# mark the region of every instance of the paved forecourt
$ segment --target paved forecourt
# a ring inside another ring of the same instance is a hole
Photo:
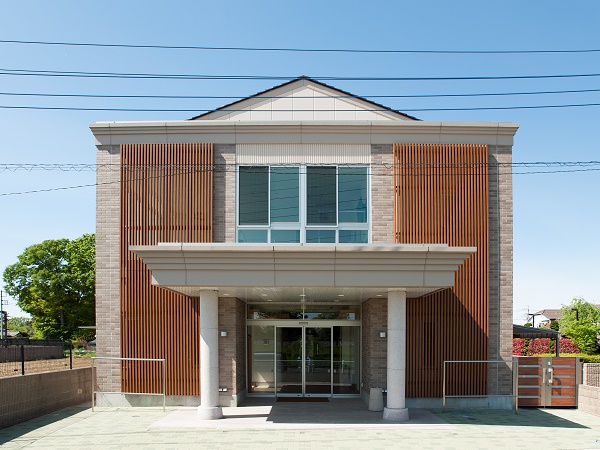
[[[535,445],[550,449],[554,448],[569,449],[600,448],[600,417],[569,409],[545,410],[520,410],[518,416],[510,411],[476,410],[432,411],[411,409],[410,421],[397,424],[381,421],[381,413],[369,412],[363,407],[356,411],[354,403],[341,401],[334,407],[348,410],[343,416],[335,419],[331,416],[326,403],[251,405],[246,408],[224,408],[225,419],[214,421],[199,421],[195,416],[197,408],[170,408],[166,410],[150,408],[99,408],[93,413],[89,407],[71,407],[0,431],[0,447],[10,449],[34,449],[99,448],[108,449],[145,448],[152,449],[193,448],[229,449],[233,448],[260,449],[272,448],[291,449],[354,448],[455,448],[463,450],[473,448],[518,448]]]

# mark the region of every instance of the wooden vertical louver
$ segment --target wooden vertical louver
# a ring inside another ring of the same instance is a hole
[[[456,144],[395,144],[394,150],[395,206],[395,243],[442,244],[477,247],[477,252],[465,261],[455,276],[455,287],[407,301],[407,358],[406,391],[407,397],[442,397],[443,360],[486,360],[488,355],[489,313],[488,149],[486,145]],[[487,392],[487,366],[481,363],[461,364],[448,364],[446,391],[447,395],[481,395]]]
[[[165,290],[151,285],[151,273],[128,248],[133,245],[155,245],[162,242],[212,242],[213,148],[211,144],[132,144],[121,146],[121,356],[125,358],[166,358],[167,395],[199,395],[199,300]],[[125,361],[121,367],[121,388],[123,392],[162,392],[163,380],[162,369],[160,363]]]

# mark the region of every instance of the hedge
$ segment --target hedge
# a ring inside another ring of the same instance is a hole
[[[530,339],[514,338],[513,341],[513,355],[518,356],[534,356],[553,353],[555,349],[555,342],[547,338]],[[580,354],[580,350],[572,340],[568,338],[560,338],[560,354]]]

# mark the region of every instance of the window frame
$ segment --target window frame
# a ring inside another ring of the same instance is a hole
[[[267,230],[267,244],[280,245],[293,244],[291,243],[271,243],[271,234],[272,230],[299,230],[299,243],[306,244],[306,232],[310,230],[335,230],[335,244],[339,244],[339,231],[350,231],[354,230],[367,232],[367,243],[371,243],[372,235],[371,226],[372,222],[371,211],[371,169],[369,164],[353,164],[334,163],[330,164],[240,164],[236,166],[235,221],[235,242],[239,244],[239,230]],[[307,224],[307,167],[330,166],[336,168],[336,198],[335,202],[336,212],[336,224]],[[240,167],[256,167],[263,166],[267,167],[268,181],[268,202],[267,206],[268,214],[268,225],[240,225],[239,221],[240,179]],[[299,184],[299,222],[271,222],[271,171],[272,167],[282,168],[287,167],[298,168]],[[366,223],[348,222],[339,223],[339,167],[349,167],[365,168],[366,184],[367,214]],[[318,242],[313,244],[320,245]]]

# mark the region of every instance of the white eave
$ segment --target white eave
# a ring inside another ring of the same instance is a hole
[[[450,247],[443,245],[377,245],[373,244],[357,245],[344,244],[338,245],[308,244],[283,245],[178,243],[149,246],[133,246],[129,249],[139,256],[151,271],[154,285],[192,296],[198,296],[200,290],[210,289],[249,300],[258,300],[267,295],[289,301],[299,301],[298,294],[308,289],[311,296],[324,301],[333,300],[335,296],[346,297],[344,301],[362,301],[394,289],[406,289],[408,297],[416,297],[454,285],[455,273],[467,258],[477,251],[475,247]]]
[[[96,139],[96,146],[144,143],[184,143],[197,142],[218,144],[257,143],[338,143],[374,144],[411,143],[465,143],[512,146],[514,136],[519,126],[512,123],[466,122],[388,121],[259,121],[238,122],[215,120],[196,120],[190,121],[147,122],[110,122],[91,124],[90,128]]]

